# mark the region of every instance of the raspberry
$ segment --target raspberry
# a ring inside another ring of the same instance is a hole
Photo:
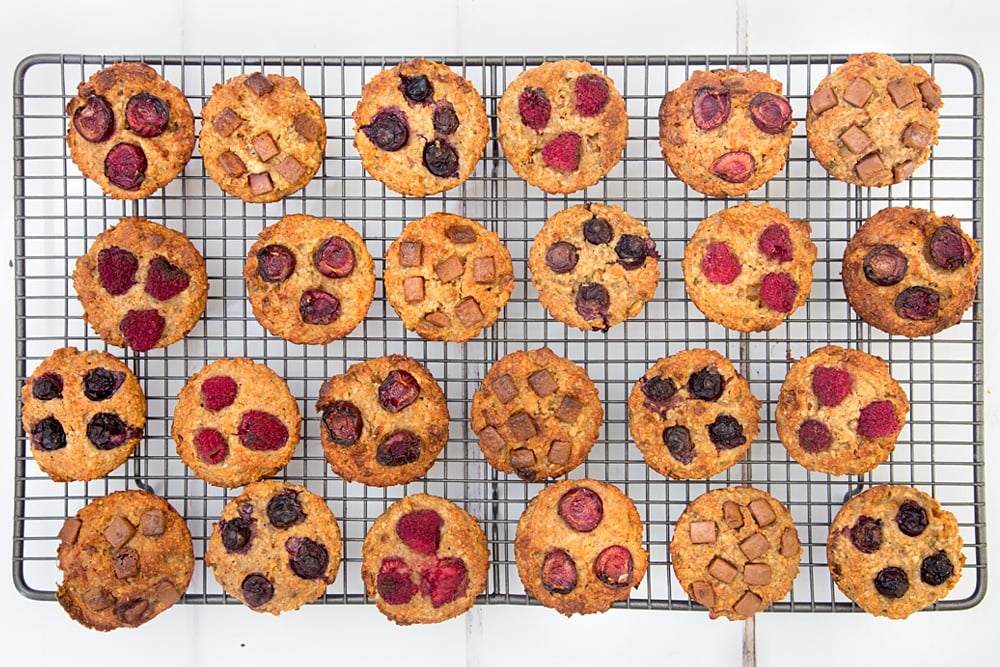
[[[606,106],[609,98],[609,88],[607,83],[602,77],[593,75],[581,75],[576,79],[574,90],[574,105],[578,113],[586,117],[592,117],[602,112]]]
[[[232,404],[234,401],[238,391],[238,386],[234,379],[228,376],[216,376],[207,379],[202,383],[201,388],[202,401],[205,409],[214,412],[218,411]]]
[[[228,446],[224,436],[216,430],[207,428],[201,430],[195,435],[194,444],[199,457],[204,462],[211,465],[217,464],[223,461],[228,455]]]
[[[555,169],[570,172],[575,171],[579,167],[580,151],[582,139],[579,134],[571,132],[564,132],[557,136],[542,149],[542,158],[547,165]]]
[[[701,262],[702,270],[709,281],[719,284],[731,284],[741,272],[741,264],[739,260],[732,252],[726,242],[716,241],[708,244]]]
[[[806,421],[800,426],[797,436],[800,447],[807,452],[812,453],[819,453],[829,450],[832,443],[832,435],[827,426],[823,423],[819,421],[810,419]]]
[[[818,366],[813,369],[812,378],[812,390],[821,404],[825,406],[832,407],[839,405],[850,392],[852,387],[852,377],[845,369]]]
[[[769,307],[775,311],[787,313],[793,309],[799,288],[796,282],[786,273],[770,273],[764,276],[761,284],[760,293],[761,300]]]
[[[376,587],[378,594],[385,603],[392,605],[405,604],[409,602],[416,593],[417,588],[410,578],[410,568],[402,559],[393,557],[383,559],[376,580]]]
[[[190,282],[190,278],[187,272],[168,261],[165,257],[157,256],[151,260],[146,277],[145,292],[160,301],[166,301],[186,290]]]
[[[522,123],[539,133],[547,125],[551,112],[551,106],[542,88],[526,88],[518,98],[518,107]]]
[[[436,553],[440,543],[443,520],[436,511],[429,509],[422,509],[413,511],[401,517],[395,528],[396,534],[408,547],[422,554],[429,555]]]
[[[788,230],[785,225],[778,223],[773,223],[765,228],[758,240],[758,247],[760,252],[769,259],[780,262],[787,262],[792,260],[793,254],[792,244]]]
[[[255,451],[275,451],[284,446],[288,439],[290,433],[284,423],[275,416],[267,412],[256,410],[250,410],[242,415],[238,428],[238,435],[240,440],[246,447]]]
[[[146,310],[130,310],[121,321],[119,327],[128,345],[137,352],[147,351],[155,347],[163,332],[165,325],[165,319],[154,309]]]
[[[421,577],[420,588],[422,593],[430,598],[432,605],[436,608],[453,601],[465,594],[469,583],[468,571],[464,561],[458,558],[451,557],[442,559],[434,566],[423,571]]]
[[[875,438],[893,435],[899,430],[900,426],[892,402],[887,400],[873,402],[861,409],[858,420],[857,429],[858,434],[864,437]]]
[[[98,254],[98,275],[100,283],[108,293],[117,296],[126,293],[136,282],[135,277],[138,267],[138,259],[131,251],[122,248],[113,246],[101,250]]]

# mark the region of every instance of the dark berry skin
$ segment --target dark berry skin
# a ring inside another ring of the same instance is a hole
[[[52,372],[48,372],[35,379],[32,384],[32,396],[37,400],[45,401],[62,398],[63,384],[63,379],[58,373]]]
[[[393,152],[398,150],[405,146],[409,138],[409,127],[405,116],[402,111],[395,107],[380,109],[372,119],[370,124],[361,128],[365,135],[379,148],[386,151]]]
[[[948,271],[953,271],[966,265],[972,258],[972,248],[959,230],[951,226],[945,225],[936,230],[928,243],[931,258],[935,264]]]
[[[675,425],[665,429],[662,436],[665,445],[673,458],[681,463],[685,465],[690,464],[693,460],[696,454],[695,448],[689,430],[685,426]]]
[[[89,142],[97,143],[105,141],[112,135],[114,128],[114,117],[110,105],[104,97],[92,95],[74,112],[73,124],[78,133]]]
[[[954,568],[953,564],[945,551],[941,550],[936,553],[923,559],[920,570],[921,581],[931,586],[937,586],[946,582],[954,574]]]
[[[595,283],[584,283],[579,286],[575,300],[576,309],[580,316],[587,320],[603,318],[607,315],[610,304],[610,294],[605,286]]]
[[[940,305],[940,296],[935,290],[922,286],[911,286],[899,293],[895,299],[894,306],[898,315],[907,319],[921,321],[930,319],[937,315]]]
[[[599,580],[606,585],[613,588],[626,588],[632,583],[633,565],[633,559],[629,550],[622,545],[613,545],[606,548],[599,554],[594,563],[594,573]]]
[[[450,103],[444,102],[438,104],[434,110],[432,118],[432,123],[436,131],[442,134],[447,135],[453,134],[457,129],[459,125],[459,120],[453,107]]]
[[[380,385],[378,391],[378,397],[380,405],[389,412],[396,413],[412,404],[418,397],[420,393],[420,385],[414,376],[405,370],[395,369],[388,373],[386,377]]]
[[[574,530],[585,533],[594,530],[602,521],[604,513],[602,500],[599,494],[586,487],[578,487],[563,494],[558,504],[558,515]]]
[[[49,416],[36,423],[31,432],[31,442],[33,447],[45,451],[54,451],[66,447],[66,435],[62,424],[54,417]]]
[[[898,567],[893,566],[889,566],[878,572],[873,581],[876,590],[882,595],[889,598],[896,599],[903,597],[909,588],[908,578],[904,570]]]
[[[169,122],[169,112],[164,102],[159,98],[147,93],[140,93],[130,98],[126,106],[126,111],[125,115],[128,128],[140,136],[150,138],[158,136],[164,132]]]
[[[641,268],[645,263],[646,257],[658,257],[654,242],[650,239],[630,234],[623,234],[616,243],[615,251],[621,265],[629,271]]]
[[[432,101],[433,95],[433,87],[427,76],[421,74],[416,76],[411,76],[401,75],[401,83],[400,88],[405,98],[410,102],[416,104],[426,104]]]
[[[915,502],[909,500],[902,503],[895,517],[895,521],[901,532],[910,537],[916,537],[923,533],[928,524],[928,520],[926,512],[922,507]]]
[[[689,378],[688,383],[688,391],[692,396],[701,400],[710,401],[715,401],[719,399],[724,389],[725,383],[724,379],[720,373],[711,367],[707,367],[693,373]]]
[[[252,573],[247,576],[241,584],[241,588],[246,604],[252,608],[259,607],[267,603],[273,598],[274,590],[273,584],[263,574],[257,573]]]
[[[423,153],[423,162],[428,171],[435,176],[442,178],[449,178],[458,176],[459,168],[459,159],[457,151],[446,141],[442,139],[436,139],[425,145]]]
[[[657,404],[665,404],[676,394],[676,388],[673,382],[670,378],[663,379],[658,376],[654,376],[649,378],[643,378],[640,385],[640,389],[646,397],[647,401]]]
[[[376,460],[380,465],[392,467],[406,465],[415,461],[419,458],[422,447],[421,438],[408,431],[398,431],[391,434],[380,443],[376,450]]]
[[[322,423],[329,437],[337,444],[347,446],[354,444],[360,436],[363,426],[363,420],[359,409],[350,402],[337,400],[330,404],[323,412]]]
[[[583,230],[583,235],[588,242],[595,245],[601,245],[609,243],[613,236],[613,229],[609,222],[601,218],[595,217],[584,223]]]
[[[293,537],[286,540],[285,548],[289,555],[289,565],[295,574],[301,578],[309,580],[320,578],[325,572],[329,564],[329,554],[327,548],[323,544],[306,537]]]
[[[240,517],[230,520],[222,520],[219,527],[221,542],[228,553],[245,553],[248,549],[253,534],[251,521]]]
[[[546,554],[543,561],[540,578],[543,586],[547,591],[556,594],[566,594],[574,590],[577,584],[577,573],[575,563],[571,555],[563,549],[554,549]]]
[[[703,130],[710,130],[716,128],[726,121],[730,112],[730,97],[728,91],[705,86],[696,91],[692,101],[692,116],[697,127]]]
[[[88,372],[83,381],[83,390],[85,397],[92,401],[100,401],[109,399],[116,393],[124,381],[125,377],[124,373],[120,371],[113,371],[103,368],[98,367]]]
[[[91,418],[86,429],[87,437],[94,446],[102,450],[110,450],[125,444],[132,436],[131,430],[127,425],[118,415],[111,413],[98,413]]]
[[[859,551],[869,554],[875,553],[880,548],[882,541],[882,521],[878,519],[874,519],[864,515],[860,515],[853,526],[849,530],[849,537],[852,543]]]
[[[880,244],[871,249],[866,255],[862,264],[863,271],[867,280],[878,286],[891,286],[901,281],[905,275],[908,267],[908,258],[894,246],[885,244]]]
[[[736,447],[746,443],[746,438],[744,434],[742,424],[732,416],[723,414],[718,416],[712,424],[708,426],[708,430],[710,439],[719,451]]]
[[[314,256],[314,265],[319,272],[328,277],[335,278],[342,278],[351,274],[354,268],[356,259],[353,247],[345,238],[334,236],[323,241],[318,248]]]
[[[554,273],[566,273],[572,270],[578,264],[578,255],[576,247],[570,243],[565,241],[558,241],[548,248],[545,259],[547,265]]]
[[[287,279],[294,271],[296,263],[295,257],[289,248],[280,245],[272,244],[263,248],[257,253],[259,277],[266,282],[281,282]]]
[[[271,524],[280,529],[286,529],[301,522],[306,519],[296,490],[286,489],[273,496],[268,503],[266,512]]]

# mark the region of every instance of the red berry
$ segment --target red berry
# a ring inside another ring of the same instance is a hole
[[[272,414],[257,410],[250,410],[242,415],[238,428],[238,436],[243,445],[255,451],[276,451],[285,445],[289,437],[288,429],[282,421]]]
[[[741,151],[732,151],[724,154],[715,160],[711,166],[711,171],[721,179],[731,183],[744,183],[749,179],[755,169],[755,159],[751,154]]]
[[[810,419],[806,421],[800,426],[797,436],[799,444],[805,452],[814,453],[828,451],[832,443],[832,435],[827,426],[823,423],[819,421]]]
[[[547,165],[555,169],[570,172],[577,170],[579,166],[580,152],[582,140],[579,134],[571,132],[564,132],[557,136],[542,149],[542,158]]]
[[[776,311],[787,313],[793,309],[798,292],[798,284],[785,272],[774,272],[765,275],[761,283],[760,294],[761,299],[767,306]]]
[[[400,518],[395,529],[397,535],[408,547],[422,554],[429,555],[436,553],[440,543],[443,520],[436,511],[429,509],[419,509],[408,513]]]
[[[96,143],[104,141],[110,137],[114,129],[114,116],[109,104],[105,98],[93,95],[86,100],[85,104],[77,108],[73,117],[73,126],[82,137],[88,141]]]
[[[570,554],[563,549],[553,549],[546,554],[543,561],[540,576],[542,585],[547,591],[558,594],[566,594],[572,591],[577,586],[577,574],[575,562]]]
[[[147,351],[155,347],[163,332],[165,325],[165,320],[156,309],[152,309],[146,310],[130,310],[121,321],[119,327],[129,347],[138,352]]]
[[[899,430],[900,426],[893,403],[887,400],[873,402],[861,409],[858,420],[857,429],[858,434],[864,437],[875,438],[893,435]]]
[[[421,574],[420,589],[422,593],[430,598],[432,605],[436,608],[453,601],[465,594],[468,586],[469,579],[467,567],[460,558],[450,557],[442,559],[434,566],[424,570]]]
[[[626,547],[619,545],[614,545],[606,548],[599,554],[594,563],[594,572],[598,579],[608,586],[616,588],[623,588],[631,585],[633,570],[633,559],[631,553]]]
[[[521,94],[518,100],[518,107],[522,122],[530,128],[539,132],[547,125],[551,112],[551,106],[542,88],[526,88]]]
[[[238,390],[238,386],[235,380],[228,376],[216,376],[207,379],[202,383],[201,388],[202,399],[205,409],[213,412],[218,411],[230,405],[234,402]]]
[[[728,91],[705,86],[698,90],[692,100],[692,115],[695,125],[702,130],[710,130],[716,128],[726,121],[730,112],[730,97]]]
[[[609,98],[609,88],[607,82],[600,76],[585,74],[578,77],[575,83],[574,92],[574,105],[578,113],[586,117],[592,117],[602,112],[606,106]]]
[[[417,587],[410,578],[410,568],[402,559],[393,557],[383,559],[376,580],[376,587],[378,594],[385,603],[392,605],[407,604],[417,592]]]
[[[169,111],[162,100],[147,93],[140,93],[130,98],[126,106],[126,124],[133,132],[145,138],[156,137],[163,133],[167,126],[169,119]]]
[[[787,129],[791,121],[792,111],[788,101],[783,97],[770,93],[759,93],[751,99],[749,107],[751,117],[755,125],[762,131],[769,134],[781,134]]]
[[[101,250],[98,254],[98,275],[100,283],[108,293],[117,296],[126,293],[136,282],[135,277],[138,267],[138,259],[133,253],[120,247],[112,246]]]
[[[146,293],[161,301],[166,301],[186,290],[190,283],[190,276],[186,271],[171,263],[164,256],[157,256],[151,260],[147,273],[145,288]]]
[[[133,144],[119,143],[109,150],[105,158],[104,167],[105,174],[109,181],[116,186],[125,190],[137,190],[144,179],[147,168],[147,158],[141,147]]]
[[[849,372],[840,368],[818,366],[813,369],[812,378],[812,390],[821,404],[826,406],[833,407],[839,405],[850,392],[852,387],[852,378]]]
[[[765,228],[758,240],[758,247],[761,253],[769,259],[781,262],[787,262],[792,260],[793,254],[793,250],[789,232],[787,227],[780,223],[772,223]]]
[[[731,284],[741,272],[741,264],[739,260],[732,252],[726,242],[716,241],[708,244],[701,262],[702,270],[709,281],[719,284]]]
[[[216,430],[207,428],[201,430],[195,435],[194,442],[195,447],[200,459],[205,463],[213,465],[220,463],[227,457],[228,451],[228,446],[223,435]]]
[[[599,525],[603,518],[603,503],[600,495],[588,488],[581,487],[565,492],[558,503],[558,514],[574,530],[585,533],[593,530]]]

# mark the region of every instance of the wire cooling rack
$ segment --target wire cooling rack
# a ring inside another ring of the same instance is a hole
[[[629,136],[622,161],[598,185],[568,196],[547,195],[521,181],[505,161],[496,138],[496,105],[509,81],[542,58],[441,58],[475,85],[485,99],[494,137],[473,176],[460,188],[424,200],[396,195],[365,174],[353,145],[352,114],[365,81],[406,58],[250,57],[36,55],[23,60],[16,72],[14,89],[16,356],[17,388],[40,361],[61,346],[106,349],[84,322],[68,276],[95,236],[125,215],[143,215],[187,234],[206,258],[210,287],[206,314],[183,341],[141,355],[111,347],[138,375],[148,400],[147,432],[130,461],[104,479],[87,483],[54,483],[33,463],[15,406],[14,582],[23,595],[50,601],[60,577],[54,558],[62,519],[93,499],[122,488],[146,488],[164,496],[185,516],[194,538],[196,570],[185,604],[238,604],[217,585],[202,557],[213,525],[227,500],[239,493],[208,486],[181,464],[168,431],[176,396],[188,377],[218,357],[246,356],[266,363],[286,379],[304,415],[303,440],[281,478],[307,486],[327,499],[340,522],[345,544],[344,567],[319,603],[367,603],[360,574],[361,544],[370,524],[391,502],[407,494],[425,492],[450,498],[478,517],[491,543],[492,566],[483,604],[536,604],[525,595],[514,565],[513,536],[520,513],[540,488],[486,466],[468,424],[470,399],[490,364],[511,351],[546,346],[584,366],[599,389],[606,415],[598,441],[585,463],[571,473],[615,483],[634,500],[643,520],[651,567],[641,584],[620,608],[697,609],[673,577],[668,550],[672,527],[687,503],[708,489],[748,482],[767,491],[790,507],[805,551],[792,594],[770,608],[779,611],[858,611],[831,583],[825,552],[828,525],[847,496],[876,483],[912,484],[933,495],[959,519],[967,562],[957,588],[936,609],[973,607],[985,594],[986,562],[983,456],[983,327],[979,297],[960,323],[936,336],[913,340],[885,335],[862,322],[848,306],[840,281],[840,261],[846,242],[861,222],[888,205],[912,205],[956,216],[981,244],[983,219],[983,80],[978,64],[960,55],[895,54],[900,61],[921,64],[934,75],[944,91],[940,139],[930,161],[905,183],[881,189],[857,188],[831,179],[808,152],[804,120],[808,96],[821,79],[846,59],[846,55],[583,57],[612,77],[628,104]],[[657,111],[662,95],[699,69],[725,67],[761,69],[782,83],[797,122],[786,168],[747,199],[765,201],[811,223],[819,252],[809,301],[771,332],[741,335],[707,321],[686,296],[680,264],[686,241],[701,219],[738,201],[701,197],[670,174],[658,149]],[[277,203],[255,206],[227,196],[207,177],[197,151],[181,176],[142,202],[112,201],[81,175],[67,154],[65,105],[91,73],[118,60],[144,60],[186,93],[197,116],[214,85],[242,72],[259,70],[296,76],[322,108],[329,132],[325,159],[316,177],[301,191]],[[381,273],[385,251],[407,221],[439,210],[463,214],[498,232],[513,255],[516,281],[512,297],[496,325],[466,345],[426,341],[405,330],[385,299],[380,279],[368,318],[349,336],[325,346],[299,346],[268,335],[251,315],[241,274],[246,253],[260,231],[287,213],[301,212],[345,221],[362,233]],[[451,441],[423,480],[403,486],[371,488],[335,477],[324,461],[314,403],[322,382],[357,362],[388,353],[406,353],[428,365],[449,398]],[[707,481],[671,481],[648,469],[628,435],[626,400],[632,385],[657,358],[692,347],[712,347],[736,362],[763,404],[761,432],[743,463]],[[911,400],[911,412],[891,459],[869,474],[850,478],[811,473],[791,460],[777,438],[773,415],[781,382],[792,361],[828,343],[882,355]],[[526,270],[530,243],[547,216],[584,200],[615,204],[647,223],[663,257],[658,292],[638,316],[603,333],[577,331],[547,317]]]

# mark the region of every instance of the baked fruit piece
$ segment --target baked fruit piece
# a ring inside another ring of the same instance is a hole
[[[962,551],[963,543],[955,516],[941,507],[937,500],[913,487],[901,485],[880,485],[863,492],[847,501],[831,523],[827,544],[827,557],[832,577],[841,592],[870,614],[901,619],[942,599],[958,582],[966,558]]]
[[[778,326],[807,300],[811,290],[813,266],[817,256],[817,248],[810,238],[811,227],[808,222],[790,219],[784,212],[769,205],[745,203],[722,210],[701,221],[686,246],[682,266],[687,292],[695,306],[711,320],[731,329],[743,332],[767,331]]]
[[[190,377],[179,393],[171,429],[179,456],[197,476],[215,486],[233,488],[273,475],[285,467],[295,451],[301,433],[301,413],[284,380],[266,365],[244,358],[216,359]]]
[[[628,119],[623,99],[610,78],[586,62],[563,60],[545,63],[520,73],[506,89],[498,105],[498,137],[506,157],[517,174],[531,185],[549,193],[570,193],[594,185],[618,163],[624,150],[628,133]]]
[[[782,169],[788,156],[792,132],[795,125],[790,104],[782,94],[782,84],[761,71],[725,70],[695,71],[681,86],[664,94],[659,110],[659,140],[663,155],[675,176],[700,193],[716,197],[736,197],[758,189]]]
[[[585,460],[598,436],[603,417],[603,411],[596,387],[583,368],[568,359],[559,356],[547,346],[529,351],[517,351],[507,354],[488,370],[472,400],[471,427],[478,437],[479,446],[488,462],[496,469],[506,473],[512,473],[529,482],[558,477],[572,470]]]
[[[707,491],[689,504],[676,523],[670,545],[670,554],[674,572],[684,589],[694,601],[708,608],[710,618],[726,617],[730,620],[744,620],[788,595],[798,572],[802,548],[791,515],[783,504],[765,492],[751,487],[729,487]]]
[[[346,223],[302,214],[290,214],[282,217],[276,224],[265,227],[249,250],[243,273],[251,306],[258,322],[272,334],[298,344],[324,344],[348,335],[367,315],[375,290],[374,262],[361,236]]]
[[[953,216],[940,216],[930,211],[909,207],[889,207],[875,214],[857,230],[846,246],[842,266],[842,279],[848,302],[863,320],[887,333],[913,337],[932,335],[958,323],[975,299],[982,262],[982,253],[975,240],[961,230],[961,222]]]
[[[75,290],[84,312],[83,317],[105,342],[120,347],[129,347],[137,353],[168,346],[186,336],[203,314],[207,303],[208,281],[203,257],[184,234],[144,218],[128,217],[98,235],[84,256],[78,257],[72,278]]]
[[[140,199],[148,196],[174,179],[184,168],[192,154],[195,143],[194,118],[189,102],[177,87],[163,79],[152,67],[140,62],[119,62],[95,72],[88,80],[78,85],[78,94],[69,101],[66,110],[69,120],[66,138],[72,160],[86,177],[94,181],[113,199]]]
[[[536,235],[531,247],[528,265],[541,303],[553,317],[571,326],[585,330],[605,330],[639,313],[655,292],[660,278],[659,263],[660,256],[646,226],[620,208],[594,203],[572,206],[550,217]]]
[[[56,350],[40,363],[21,388],[21,410],[22,426],[29,439],[31,453],[40,469],[57,482],[94,480],[104,476],[125,462],[142,436],[146,420],[146,399],[138,380],[129,368],[111,354],[96,350],[79,351],[75,346]]]
[[[355,123],[354,145],[360,154],[363,166],[370,175],[397,193],[419,197],[439,193],[458,186],[467,180],[482,157],[490,132],[488,119],[482,98],[471,83],[445,65],[425,59],[416,58],[379,73],[365,84],[353,116]]]
[[[418,360],[402,355],[391,355],[368,360],[351,366],[344,374],[332,377],[322,385],[315,408],[321,415],[321,439],[326,459],[333,470],[343,479],[382,487],[412,482],[424,476],[448,440],[450,418],[445,397],[433,375]]]
[[[782,384],[775,412],[777,432],[782,442],[793,458],[809,470],[837,475],[860,474],[872,470],[890,457],[909,410],[908,400],[900,385],[890,376],[889,365],[877,356],[836,346],[827,346],[814,351],[791,366]]]
[[[463,342],[478,335],[485,328],[493,325],[509,299],[514,285],[513,266],[510,254],[497,235],[473,220],[453,214],[440,212],[408,223],[386,252],[383,278],[386,296],[406,328],[427,339]]]
[[[56,592],[56,599],[71,617],[86,627],[107,632],[122,627],[139,627],[180,600],[187,589],[193,574],[194,560],[192,538],[184,519],[166,500],[146,491],[128,490],[115,492],[94,500],[66,520],[59,532],[58,565],[65,575]]]
[[[646,572],[649,555],[642,545],[643,524],[632,500],[614,485],[591,479],[562,480],[544,488],[530,502],[518,521],[514,542],[517,571],[526,592],[542,604],[568,617],[574,614],[587,614],[607,611],[614,603],[628,598],[632,588],[638,588]]]
[[[743,457],[758,433],[760,401],[752,394],[748,383],[725,357],[711,349],[693,349],[679,352],[657,362],[635,383],[628,401],[629,429],[647,464],[662,475],[678,479],[708,478],[732,466]]]
[[[336,579],[341,561],[342,545],[340,530],[335,517],[323,498],[301,486],[274,480],[249,483],[241,495],[226,504],[219,521],[215,522],[205,555],[205,561],[224,590],[253,611],[275,614],[293,610],[322,596],[329,585]]]
[[[808,144],[817,160],[835,179],[861,186],[880,187],[906,180],[929,158],[932,146],[938,142],[938,111],[942,105],[940,88],[926,70],[916,65],[903,65],[887,54],[865,53],[852,56],[818,84],[809,101],[806,122]]]
[[[224,192],[250,203],[264,203],[277,201],[301,189],[312,179],[322,162],[326,144],[326,126],[322,110],[294,77],[254,72],[241,74],[213,87],[212,94],[203,107],[199,146],[207,173]]]
[[[396,501],[373,522],[364,539],[361,572],[368,596],[374,600],[380,612],[399,625],[435,623],[458,616],[472,607],[477,596],[484,592],[487,580],[489,557],[486,537],[476,520],[460,507],[445,499],[425,494],[414,494]]]

